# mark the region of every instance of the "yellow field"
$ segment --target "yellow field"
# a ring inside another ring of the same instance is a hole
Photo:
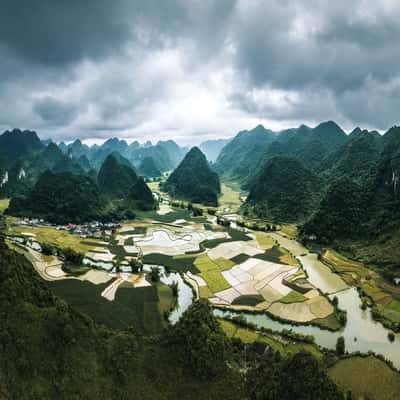
[[[299,265],[299,263],[297,259],[286,249],[282,247],[279,247],[279,249],[282,254],[283,255],[279,257],[280,261],[289,265]]]
[[[294,225],[284,224],[280,226],[280,231],[286,235],[291,238],[295,238],[297,235],[297,227]]]
[[[149,187],[151,191],[155,192],[159,192],[160,191],[159,184],[161,182],[155,181],[157,182],[147,182],[147,186]]]
[[[47,243],[60,248],[71,248],[78,252],[85,253],[91,250],[96,246],[98,246],[98,240],[92,239],[83,239],[66,231],[60,231],[52,227],[42,227],[44,226],[37,227],[23,226],[11,224],[8,224],[6,234],[20,234],[24,232],[32,233],[36,235],[35,238],[40,243]]]
[[[270,237],[270,236],[263,232],[255,231],[257,232],[254,232],[257,241],[261,249],[266,250],[267,250],[271,248],[275,245],[275,243],[274,239]]]
[[[242,203],[240,199],[240,193],[236,191],[233,190],[224,184],[222,184],[221,187],[221,196],[219,199],[220,209],[230,208],[230,212],[237,212],[239,209]]]
[[[0,199],[0,213],[3,213],[5,209],[7,209],[9,205],[10,199]]]

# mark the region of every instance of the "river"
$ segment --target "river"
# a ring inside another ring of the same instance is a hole
[[[311,253],[303,246],[295,240],[284,237],[276,233],[269,234],[282,246],[286,248],[300,260],[307,273],[310,282],[332,297],[337,295],[339,308],[347,311],[347,324],[341,331],[333,332],[313,326],[295,326],[273,320],[265,314],[254,314],[243,312],[234,312],[226,310],[215,309],[214,313],[218,316],[241,315],[248,321],[253,323],[260,327],[264,327],[279,331],[285,328],[302,334],[313,335],[317,344],[323,347],[333,349],[339,336],[344,336],[346,344],[346,350],[350,352],[358,351],[363,352],[373,351],[382,355],[393,362],[396,367],[400,369],[400,334],[397,334],[394,343],[388,340],[388,330],[380,323],[373,320],[370,309],[361,310],[361,301],[355,288],[349,288],[340,277],[319,261],[315,253]],[[189,307],[193,300],[193,293],[191,288],[186,284],[178,273],[172,273],[166,274],[164,268],[161,267],[161,281],[169,285],[174,281],[178,282],[179,293],[177,306],[171,314],[169,319],[171,323],[176,323],[184,311]],[[145,269],[149,270],[152,266],[146,264]]]

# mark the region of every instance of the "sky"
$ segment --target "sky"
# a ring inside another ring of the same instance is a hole
[[[12,128],[33,129],[43,138],[68,141],[78,138],[91,142],[117,137],[140,141],[166,139],[173,139],[182,144],[195,144],[207,139],[231,137],[241,130],[250,129],[260,123],[274,131],[306,123],[312,126],[321,121],[334,120],[348,132],[356,126],[383,131],[398,123],[400,116],[400,2],[396,0],[298,0],[112,0],[2,0],[0,18],[0,130]]]

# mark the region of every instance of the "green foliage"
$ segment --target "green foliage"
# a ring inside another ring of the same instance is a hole
[[[217,197],[220,192],[220,182],[217,174],[211,170],[203,153],[197,147],[193,147],[186,155],[184,159],[168,178],[164,185],[163,189],[169,192],[172,197],[176,197],[188,200],[194,203],[203,203],[209,205],[216,206],[218,203]]]
[[[269,160],[263,165],[258,174],[251,189],[244,208],[246,212],[255,213],[258,217],[271,218],[280,221],[293,221],[304,220],[316,208],[321,183],[317,177],[303,166],[300,161],[284,157],[276,157]]]
[[[318,240],[323,243],[328,243],[337,238],[344,238],[355,237],[361,233],[363,228],[362,221],[365,217],[365,204],[366,200],[362,188],[349,178],[343,177],[333,182],[322,201],[319,209],[315,215],[304,226],[302,230],[303,234],[312,234],[316,235]]]
[[[103,163],[98,174],[97,181],[101,192],[112,198],[123,198],[127,196],[129,192],[129,190],[138,179],[137,175],[133,168],[118,161],[114,154],[110,154]]]
[[[325,400],[342,400],[342,396],[339,392],[336,386],[327,375],[318,361],[310,353],[304,352],[299,352],[281,361],[277,361],[270,358],[264,360],[256,367],[249,371],[246,383],[246,390],[249,394],[249,398],[253,400]]]
[[[34,216],[43,218],[48,221],[57,223],[76,222],[83,222],[99,218],[103,215],[103,206],[97,186],[90,178],[80,175],[75,175],[69,172],[59,173],[54,173],[47,171],[40,176],[38,181],[26,198],[14,197],[11,201],[7,213],[20,216]]]
[[[341,337],[338,337],[336,345],[336,354],[339,356],[344,354],[345,352],[345,340],[343,336],[339,336]]]
[[[176,325],[171,329],[169,341],[176,346],[176,351],[180,354],[183,364],[197,376],[203,379],[207,379],[214,378],[223,374],[226,370],[231,351],[230,343],[217,320],[212,313],[211,307],[207,300],[201,299],[193,304],[184,314]]]

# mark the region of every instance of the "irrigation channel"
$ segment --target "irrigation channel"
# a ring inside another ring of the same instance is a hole
[[[307,272],[309,281],[331,297],[337,296],[339,308],[347,311],[347,323],[342,330],[335,332],[321,329],[315,326],[305,325],[293,325],[274,320],[265,314],[256,314],[245,312],[240,312],[218,309],[213,310],[216,316],[233,316],[242,315],[247,321],[255,324],[259,327],[269,328],[278,331],[285,329],[291,329],[295,332],[314,336],[316,344],[326,348],[334,349],[338,336],[344,336],[346,344],[346,350],[350,352],[360,351],[365,353],[370,351],[379,354],[392,361],[396,367],[400,369],[400,334],[397,334],[394,343],[388,340],[389,331],[380,323],[373,320],[370,309],[362,310],[360,306],[361,302],[356,289],[347,287],[338,275],[333,273],[329,268],[319,261],[315,253],[311,253],[296,240],[286,238],[276,233],[269,234],[299,259]],[[184,282],[180,274],[172,272],[166,273],[164,267],[159,267],[161,272],[160,278],[163,283],[170,284],[174,281],[178,283],[179,292],[177,306],[169,317],[170,323],[176,323],[185,310],[189,307],[193,300],[193,292],[190,286]],[[150,270],[151,265],[145,265],[144,270]]]

